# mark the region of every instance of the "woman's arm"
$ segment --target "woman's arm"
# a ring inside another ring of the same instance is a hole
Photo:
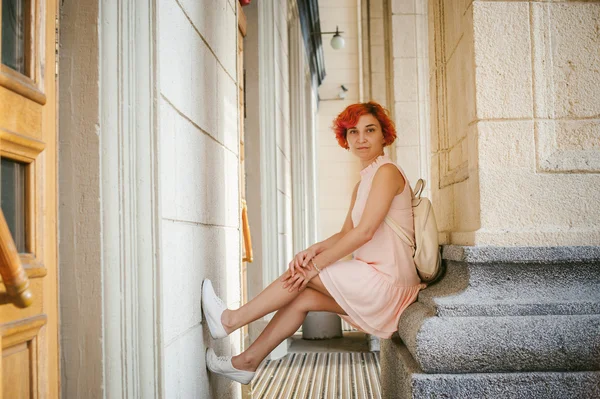
[[[389,211],[392,202],[395,196],[404,189],[405,184],[405,180],[402,175],[394,165],[389,164],[381,166],[375,175],[372,185],[361,220],[357,226],[351,228],[347,233],[342,235],[329,247],[324,250],[314,257],[314,261],[321,270],[351,253],[372,239],[375,232],[381,224]]]
[[[312,269],[308,264],[313,257],[331,247],[342,237],[353,228],[353,224],[351,215],[356,199],[359,182],[355,187],[352,195],[350,207],[344,224],[341,231],[334,234],[325,240],[314,244],[305,250],[295,255],[294,259],[288,265],[291,277],[295,275],[297,269],[304,276],[306,276],[306,272],[301,269],[305,268],[308,270]]]
[[[323,241],[317,243],[312,246],[316,254],[318,254],[330,248],[337,242],[346,234],[353,229],[352,212],[356,200],[357,192],[360,183],[359,181],[354,188],[349,209],[344,223],[340,232],[334,234],[327,239]]]

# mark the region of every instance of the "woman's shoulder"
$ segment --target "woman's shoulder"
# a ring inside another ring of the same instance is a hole
[[[390,161],[390,162],[384,164],[379,167],[374,176],[373,180],[374,184],[376,182],[387,185],[389,184],[393,184],[397,185],[399,191],[405,187],[406,181],[404,174],[401,169],[398,165]]]

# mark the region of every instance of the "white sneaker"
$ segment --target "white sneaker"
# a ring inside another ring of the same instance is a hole
[[[209,348],[206,352],[206,362],[208,369],[212,372],[226,377],[242,384],[249,384],[252,380],[256,372],[254,372],[236,369],[231,363],[232,356],[225,356],[217,357],[213,349]]]
[[[223,326],[221,321],[221,317],[223,313],[227,308],[223,301],[215,294],[211,281],[209,279],[205,279],[202,286],[202,307],[205,319],[207,321],[210,333],[213,339],[225,338],[228,335]]]

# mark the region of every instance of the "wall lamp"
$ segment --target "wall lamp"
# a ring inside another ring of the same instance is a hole
[[[336,50],[338,50],[344,48],[345,42],[343,38],[340,34],[345,32],[340,32],[338,26],[336,26],[336,31],[334,32],[321,32],[322,36],[324,34],[332,34],[334,35],[331,40],[330,43],[332,48]]]

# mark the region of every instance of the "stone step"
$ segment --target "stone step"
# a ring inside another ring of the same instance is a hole
[[[392,397],[421,398],[583,398],[600,397],[600,264],[600,247],[521,248],[461,247],[444,247],[443,256],[447,269],[445,277],[439,282],[420,292],[419,299],[400,316],[397,340],[381,340],[382,382],[395,385],[405,393]]]
[[[420,369],[408,350],[398,338],[390,340],[382,340],[381,364],[382,374],[382,392],[384,398],[396,398],[401,399],[426,398],[430,399],[441,398],[515,399],[529,399],[533,398],[556,399],[584,399],[600,398],[600,371],[584,372],[527,372],[505,373],[477,373],[467,374],[461,373],[427,374]],[[387,375],[395,377],[387,379]]]
[[[399,335],[424,372],[433,373],[517,372],[526,370],[531,371],[579,371],[600,370],[600,314],[594,315],[507,316],[483,317],[432,317],[431,309],[418,303],[409,307],[401,317]]]
[[[425,373],[443,373],[577,371],[600,371],[600,255],[600,251],[580,248],[584,253],[576,256],[568,249],[505,248],[503,253],[498,248],[479,248],[463,248],[462,252],[445,248],[444,253],[447,270],[443,280],[420,292],[417,302],[409,307],[400,317],[398,334]]]
[[[480,263],[470,264],[454,261],[446,261],[447,270],[446,275],[440,282],[422,291],[419,295],[418,302],[433,309],[438,316],[502,316],[600,314],[600,262],[584,263],[528,264],[527,265],[502,263],[494,264]]]

